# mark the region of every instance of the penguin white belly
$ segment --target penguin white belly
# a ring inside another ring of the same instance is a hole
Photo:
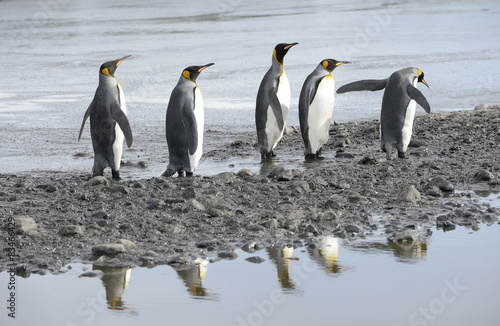
[[[402,147],[403,152],[406,152],[408,146],[411,139],[412,133],[413,124],[416,108],[416,103],[414,100],[410,100],[410,101],[406,109],[406,112],[404,125],[402,131],[402,139],[403,149]],[[417,79],[415,79],[412,84],[416,87],[417,85]]]
[[[284,71],[283,72],[279,79],[278,89],[276,94],[281,105],[282,114],[283,120],[283,127],[281,130],[278,126],[278,123],[271,106],[268,107],[267,111],[266,134],[268,138],[268,143],[270,147],[266,150],[270,151],[273,150],[276,146],[279,140],[282,138],[286,124],[286,120],[288,115],[290,103],[290,97],[291,95],[289,82],[286,75]]]
[[[203,136],[204,126],[204,114],[203,101],[202,97],[201,92],[196,85],[195,92],[195,98],[194,113],[196,121],[198,140],[198,146],[194,154],[189,156],[190,171],[185,172],[194,172],[197,166],[202,155]]]
[[[123,150],[124,135],[121,129],[117,123],[115,123],[115,140],[112,147],[114,156],[114,160],[115,166],[114,168],[117,172],[120,168],[121,158]],[[121,87],[117,81],[117,85],[119,90],[119,101],[121,110],[127,115],[126,103],[125,99],[124,94]]]
[[[319,85],[312,103],[311,103],[309,107],[307,120],[308,128],[308,137],[314,155],[328,139],[329,135],[329,130],[334,108],[334,89],[335,87],[334,80],[331,75],[330,75],[323,78]]]

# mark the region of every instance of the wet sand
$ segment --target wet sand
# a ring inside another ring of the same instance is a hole
[[[476,231],[484,224],[498,223],[499,209],[477,201],[474,191],[500,192],[500,106],[479,105],[475,110],[418,116],[415,120],[413,138],[406,159],[387,160],[379,148],[378,120],[332,124],[329,140],[323,149],[324,159],[312,162],[303,162],[302,151],[303,147],[298,128],[292,127],[276,149],[277,159],[260,164],[260,170],[245,169],[228,173],[224,162],[220,164],[219,170],[208,176],[196,175],[191,178],[155,178],[113,181],[108,170],[106,176],[91,179],[89,164],[89,173],[46,172],[32,176],[26,173],[0,175],[0,213],[3,223],[0,233],[4,240],[14,233],[13,240],[1,242],[1,270],[16,265],[19,273],[37,273],[56,272],[66,263],[78,261],[108,265],[128,265],[190,264],[199,256],[214,259],[235,259],[234,248],[250,251],[270,246],[309,246],[320,235],[331,235],[342,238],[368,237],[375,232],[385,232],[389,240],[410,245],[420,237],[430,237],[435,227],[449,231],[462,226]],[[234,162],[258,159],[253,140],[256,136],[249,132],[238,134],[218,134],[220,147],[205,152],[205,159],[225,157]],[[140,175],[141,165],[154,162],[130,162],[121,175],[126,178],[127,171]],[[296,157],[301,163],[291,168],[280,157]]]

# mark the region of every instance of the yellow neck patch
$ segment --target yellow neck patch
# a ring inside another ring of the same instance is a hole
[[[276,51],[274,48],[273,53],[273,57],[276,61],[277,62],[281,65],[283,64],[279,62],[276,55]]]
[[[325,70],[329,70],[327,69],[328,65],[328,61],[324,60],[322,63],[323,66]]]
[[[105,67],[102,71],[102,73],[110,77],[114,77],[110,75],[108,69],[106,68]]]
[[[190,76],[190,75],[189,71],[185,71],[187,70],[183,71],[182,75],[187,79],[191,81]]]

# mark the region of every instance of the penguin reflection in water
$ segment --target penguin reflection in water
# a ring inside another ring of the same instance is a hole
[[[187,176],[192,176],[197,166],[202,155],[202,151],[204,124],[204,112],[202,96],[196,82],[198,75],[206,68],[213,65],[215,63],[211,63],[201,66],[191,66],[184,69],[178,82],[171,94],[166,114],[166,136],[169,152],[169,163],[166,170],[162,175],[167,177],[171,176],[177,172],[179,176],[183,176],[185,171]]]
[[[102,176],[103,172],[106,167],[111,167],[113,179],[120,179],[119,171],[124,137],[129,148],[132,144],[133,138],[127,115],[126,103],[122,89],[114,74],[117,68],[128,56],[123,57],[123,58],[103,63],[100,68],[99,75],[99,84],[95,93],[93,100],[85,113],[81,127],[78,140],[80,140],[86,120],[90,117],[90,126],[94,155],[93,176]]]
[[[417,103],[424,108],[427,113],[431,111],[430,106],[423,94],[416,87],[419,81],[429,87],[424,78],[424,74],[420,69],[411,67],[396,71],[388,78],[380,80],[363,80],[350,83],[340,87],[337,91],[338,94],[354,91],[361,91],[365,90],[374,91],[385,89],[382,102],[380,125],[381,144],[381,148],[386,154],[387,159],[391,159],[391,154],[395,147],[397,149],[399,158],[404,158],[412,135],[413,122]]]
[[[255,115],[258,143],[262,159],[270,158],[275,156],[273,151],[279,141],[282,137],[284,132],[289,109],[291,96],[289,82],[284,69],[283,60],[289,49],[299,43],[294,43],[288,44],[284,43],[280,43],[273,49],[272,65],[265,75],[262,80],[257,94]]]
[[[334,69],[340,65],[351,62],[345,61],[337,61],[333,59],[326,59],[321,61],[314,71],[306,78],[301,91],[299,101],[299,116],[301,132],[305,147],[305,155],[306,159],[311,159],[318,158],[321,152],[323,144],[328,140],[329,134],[329,129],[334,108],[335,83],[331,74]]]

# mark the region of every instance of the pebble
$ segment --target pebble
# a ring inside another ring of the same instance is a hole
[[[87,182],[87,186],[96,186],[100,185],[105,186],[109,186],[109,181],[103,176],[95,176]]]
[[[64,236],[82,236],[84,233],[84,227],[77,225],[65,225],[67,226],[62,226],[59,231],[60,234]]]
[[[205,206],[198,201],[194,199],[190,199],[183,205],[181,210],[185,213],[191,211],[203,211],[205,210]]]
[[[412,185],[407,185],[400,193],[399,198],[401,201],[415,203],[421,200],[421,196],[419,191]]]
[[[125,246],[122,244],[102,244],[92,247],[92,253],[96,256],[106,255],[107,256],[111,256],[123,253],[127,252],[126,251]]]
[[[265,261],[265,259],[259,256],[252,256],[245,259],[245,260],[251,263],[259,264]]]
[[[14,219],[15,229],[15,233],[18,234],[24,234],[31,235],[37,232],[37,224],[34,219],[28,216],[20,216],[15,218]]]
[[[491,181],[489,180],[493,179],[493,174],[487,170],[481,169],[474,174],[473,179],[476,182]]]

